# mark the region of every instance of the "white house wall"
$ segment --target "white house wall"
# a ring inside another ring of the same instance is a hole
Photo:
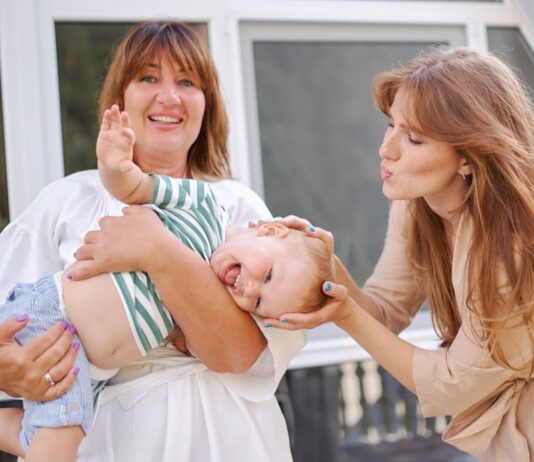
[[[527,24],[524,15],[534,15],[531,0],[513,0],[522,4],[508,3],[444,2],[366,1],[309,1],[303,0],[237,1],[217,0],[207,1],[153,0],[149,2],[125,0],[0,0],[0,62],[3,103],[5,142],[10,213],[11,217],[17,216],[45,184],[63,175],[61,126],[54,21],[125,22],[164,18],[208,22],[211,48],[219,71],[232,127],[230,144],[234,173],[246,183],[251,184],[251,165],[248,152],[250,130],[247,124],[241,57],[239,24],[246,21],[327,23],[334,24],[395,24],[462,25],[466,27],[467,45],[484,49],[486,45],[486,25],[519,26],[527,38],[532,40],[531,21]]]
[[[243,62],[243,32],[248,24],[261,23],[267,29],[296,23],[309,26],[320,25],[326,29],[338,29],[337,34],[354,25],[377,27],[390,25],[457,26],[465,28],[465,41],[469,47],[487,49],[487,26],[518,27],[532,47],[534,43],[534,2],[530,0],[506,0],[502,3],[456,2],[359,1],[301,0],[239,1],[217,0],[205,1],[157,0],[145,1],[125,0],[0,0],[0,73],[3,101],[4,129],[10,217],[17,217],[45,184],[64,175],[55,30],[55,22],[134,22],[143,20],[170,19],[208,23],[210,49],[219,71],[221,83],[229,114],[231,128],[230,147],[232,167],[236,177],[261,192],[261,169],[252,151],[259,149],[257,119],[246,116],[255,103],[246,91],[245,80],[253,77],[249,68]],[[293,367],[323,364],[365,357],[350,339],[327,336],[310,343],[293,363]],[[434,339],[428,318],[414,331],[404,334],[419,345],[430,345]]]

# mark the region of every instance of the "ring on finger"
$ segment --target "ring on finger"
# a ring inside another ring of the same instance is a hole
[[[48,372],[44,374],[44,378],[45,380],[49,385],[50,386],[54,386],[56,383],[52,378],[49,372]]]

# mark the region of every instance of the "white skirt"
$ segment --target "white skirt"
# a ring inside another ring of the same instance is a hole
[[[242,376],[212,373],[201,363],[190,358],[174,357],[171,366],[167,363],[155,372],[126,382],[106,387],[100,396],[93,426],[81,445],[77,461],[82,462],[282,462],[292,461],[286,424],[277,402],[272,394],[266,399],[258,400],[242,392],[256,381],[256,387],[271,374],[266,374],[266,355],[262,355],[252,370]]]

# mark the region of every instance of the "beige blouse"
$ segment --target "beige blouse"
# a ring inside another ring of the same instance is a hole
[[[424,416],[453,415],[452,420],[442,435],[444,441],[476,456],[482,461],[515,462],[534,461],[534,375],[531,370],[520,372],[504,368],[491,359],[488,349],[481,344],[471,332],[477,328],[477,321],[466,308],[467,255],[472,233],[472,224],[465,213],[460,221],[453,249],[452,278],[457,303],[462,319],[462,326],[451,346],[433,351],[416,349],[413,359],[413,379]],[[376,301],[382,312],[382,320],[387,327],[398,333],[407,326],[425,299],[410,271],[405,254],[405,226],[407,219],[407,202],[395,201],[391,208],[388,228],[384,250],[372,275],[365,284],[364,290]],[[504,349],[513,364],[519,365],[532,360],[533,356],[529,330],[526,326],[506,329]]]

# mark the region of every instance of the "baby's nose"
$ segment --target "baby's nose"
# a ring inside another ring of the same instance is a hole
[[[249,297],[256,297],[259,293],[261,286],[258,280],[252,278],[247,281],[246,288],[246,295]]]

